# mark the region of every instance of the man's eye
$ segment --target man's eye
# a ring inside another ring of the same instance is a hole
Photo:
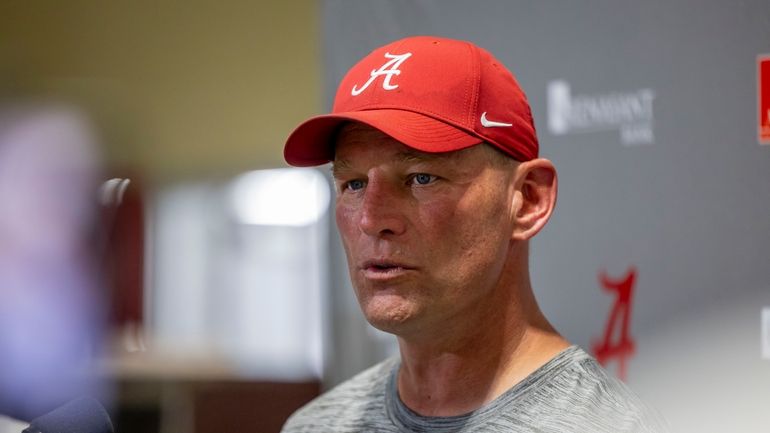
[[[355,191],[359,190],[363,188],[365,184],[363,180],[352,180],[347,182],[346,182],[345,186],[347,190]]]
[[[429,184],[437,179],[437,177],[436,176],[424,173],[417,173],[412,176],[412,182],[419,185],[425,185]]]

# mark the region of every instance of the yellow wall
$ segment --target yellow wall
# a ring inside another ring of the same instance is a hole
[[[287,1],[211,1],[188,2],[162,1],[115,2],[111,1],[2,1],[0,7],[0,90],[44,93],[76,98],[95,112],[105,130],[107,159],[113,164],[136,167],[155,182],[207,175],[229,174],[244,169],[284,165],[281,152],[284,138],[299,121],[321,110],[317,6],[315,0]]]

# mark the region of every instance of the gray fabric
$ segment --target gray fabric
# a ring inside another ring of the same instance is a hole
[[[572,346],[556,356],[526,378],[489,404],[465,415],[446,417],[423,417],[413,412],[403,404],[398,396],[396,382],[399,360],[391,358],[367,370],[311,402],[293,415],[284,427],[283,433],[318,432],[344,433],[349,432],[653,432],[666,431],[665,425],[651,410],[644,406],[626,386],[606,373],[596,361],[577,346]]]

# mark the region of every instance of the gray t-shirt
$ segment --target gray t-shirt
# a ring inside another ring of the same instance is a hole
[[[667,431],[664,422],[644,405],[623,383],[610,376],[594,359],[577,346],[571,346],[557,355],[522,381],[485,406],[464,415],[445,417],[424,417],[410,410],[399,398],[397,388],[398,358],[389,359],[365,371],[314,400],[293,414],[283,428],[283,433],[354,432],[629,432],[652,432]]]

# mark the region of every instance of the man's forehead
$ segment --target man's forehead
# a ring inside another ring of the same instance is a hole
[[[407,144],[401,142],[379,130],[368,125],[358,122],[348,122],[339,129],[333,144],[335,148],[334,165],[348,165],[344,154],[342,158],[337,150],[341,147],[358,144],[365,146],[373,146],[394,145],[399,148],[391,156],[395,162],[418,162],[441,159],[454,159],[461,158],[466,149],[455,151],[437,153],[433,152],[425,152],[411,147]]]
[[[465,160],[476,160],[485,164],[489,163],[496,166],[504,166],[508,168],[514,168],[519,165],[518,161],[500,151],[493,146],[483,142],[463,149],[445,152],[426,152],[413,148],[377,129],[363,123],[350,121],[340,127],[333,141],[334,150],[333,171],[350,167],[351,163],[347,150],[357,144],[370,150],[380,150],[387,146],[395,146],[399,149],[388,155],[391,161],[397,163],[413,163],[437,161],[444,161],[455,164],[461,163]],[[342,152],[337,151],[342,148]]]

